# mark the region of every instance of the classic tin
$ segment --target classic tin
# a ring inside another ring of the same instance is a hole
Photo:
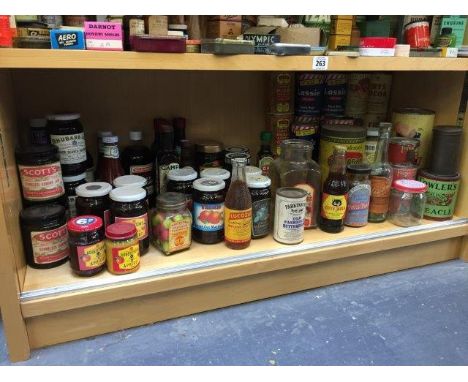
[[[434,122],[435,114],[433,111],[419,108],[401,108],[403,109],[398,109],[393,112],[392,121],[394,127],[394,131],[397,137],[411,138],[419,140],[420,143],[418,151],[418,157],[419,163],[423,168],[426,165],[429,149],[432,138],[432,131]]]
[[[399,164],[393,164],[391,165],[393,169],[393,174],[392,183],[393,183],[398,180],[403,179],[408,179],[415,180],[416,178],[417,173],[418,169],[417,165],[415,165],[411,163],[401,163]]]
[[[273,132],[273,152],[278,155],[280,155],[280,146],[282,141],[289,138],[290,133],[289,129],[294,118],[294,114],[273,114],[267,114],[267,131]]]
[[[326,76],[323,101],[322,112],[325,116],[344,116],[345,112],[345,108],[347,87],[347,74],[343,73],[331,73]]]
[[[320,116],[323,101],[325,80],[326,78],[326,73],[319,73],[301,72],[296,74],[295,87],[295,114],[299,115]]]
[[[310,116],[296,116],[291,127],[291,134],[292,138],[303,139],[312,142],[313,146],[312,156],[315,161],[318,161],[319,142],[320,136],[320,122],[319,118]]]
[[[278,188],[276,192],[275,205],[274,228],[273,236],[276,241],[285,244],[298,244],[302,242],[304,238],[304,221],[306,210],[306,202],[307,192],[301,189],[290,187]]]
[[[412,49],[413,48],[428,48],[430,45],[430,41],[429,22],[425,21],[416,21],[405,25],[404,30],[405,37],[406,43],[410,45]]]
[[[368,101],[367,106],[367,113],[364,119],[364,126],[369,127],[377,126],[378,124],[386,119],[390,94],[392,79],[392,74],[386,73],[372,73],[370,76]]]
[[[294,74],[289,72],[273,72],[269,74],[268,85],[269,83],[268,92],[269,99],[268,108],[268,113],[292,113],[294,108],[294,99],[293,95],[294,81]]]
[[[394,137],[390,139],[388,151],[388,159],[391,164],[398,164],[407,163],[418,164],[418,157],[419,141],[416,139],[408,138]]]
[[[345,115],[357,119],[361,123],[367,112],[367,107],[369,95],[370,75],[369,73],[350,73],[348,79],[348,84],[346,102]]]

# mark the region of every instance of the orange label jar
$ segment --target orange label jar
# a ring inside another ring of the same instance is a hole
[[[106,246],[107,264],[109,272],[117,275],[131,273],[137,271],[140,265],[140,257],[139,242],[137,236],[137,230],[134,224],[126,223],[115,223],[108,226],[106,230]]]

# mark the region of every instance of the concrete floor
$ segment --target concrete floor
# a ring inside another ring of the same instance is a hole
[[[452,261],[445,263],[332,286],[209,312],[60,345],[31,352],[31,359],[17,365],[468,365],[468,263]],[[9,365],[2,330],[0,326],[0,365]]]

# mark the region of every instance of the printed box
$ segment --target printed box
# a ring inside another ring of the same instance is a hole
[[[55,29],[50,31],[50,35],[51,45],[52,49],[67,49],[82,50],[86,49],[85,45],[85,41],[84,32],[81,30],[67,30]]]
[[[123,39],[122,24],[113,22],[85,22],[85,28],[86,46],[88,50],[98,50],[121,51],[123,50]]]

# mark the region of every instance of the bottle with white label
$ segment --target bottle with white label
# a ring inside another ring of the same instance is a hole
[[[101,181],[113,184],[114,179],[125,174],[120,160],[120,155],[118,146],[118,142],[119,138],[116,136],[106,136],[102,138],[103,146],[102,158],[99,164],[100,164],[99,172]]]
[[[56,114],[47,116],[48,125],[48,129],[50,133],[50,143],[58,147],[62,172],[63,176],[72,176],[86,172],[87,168],[86,162],[87,160],[85,139],[84,134],[83,127],[80,121],[80,114],[76,113],[69,114]]]
[[[179,168],[179,158],[174,147],[174,129],[170,124],[160,126],[159,138],[160,136],[160,147],[157,156],[157,166],[156,177],[157,195],[166,192],[167,182],[168,181],[167,176],[170,170],[177,169]]]

